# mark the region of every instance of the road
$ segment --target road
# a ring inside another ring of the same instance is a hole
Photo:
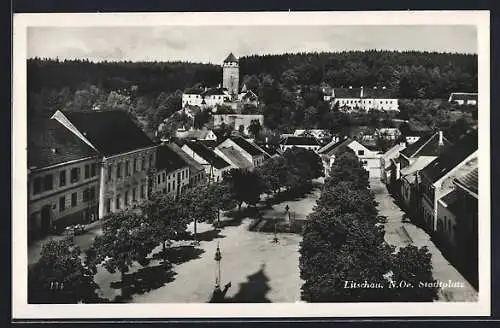
[[[379,214],[388,218],[385,224],[385,240],[390,244],[396,246],[396,248],[412,245],[419,247],[426,246],[431,254],[432,258],[433,275],[435,280],[447,283],[450,279],[453,282],[460,282],[463,287],[449,288],[439,290],[438,301],[450,301],[454,302],[473,301],[477,301],[477,292],[468,282],[450,263],[442,254],[435,244],[431,241],[431,237],[422,229],[407,221],[403,222],[403,217],[405,213],[401,210],[387,190],[386,186],[379,179],[373,179],[369,181],[371,189],[375,196],[375,199],[378,203]]]

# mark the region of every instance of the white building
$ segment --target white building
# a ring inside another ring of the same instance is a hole
[[[212,150],[201,143],[202,142],[185,141],[184,145],[181,148],[184,152],[204,167],[208,180],[208,182],[217,182],[223,180],[223,174],[231,169],[232,169],[231,164],[226,161],[218,155]]]
[[[320,141],[313,136],[298,136],[293,135],[289,136],[286,136],[280,140],[280,148],[282,152],[295,147],[300,148],[311,150],[317,152],[321,147]]]
[[[368,111],[372,109],[383,111],[399,111],[398,99],[392,97],[390,92],[385,87],[381,88],[373,87],[375,88],[363,88],[365,87],[355,88],[350,87],[348,88],[333,88],[331,96],[328,98],[334,105],[337,104],[342,109],[347,112],[356,111]]]
[[[478,93],[472,93],[458,92],[454,92],[452,93],[451,93],[448,101],[450,102],[454,102],[460,105],[477,105],[478,101]]]
[[[325,170],[325,176],[327,176],[331,167],[335,160],[336,155],[345,147],[351,149],[362,163],[364,168],[369,172],[369,178],[381,178],[381,163],[380,159],[381,155],[380,153],[369,149],[357,141],[350,138],[347,138],[338,142],[334,140],[318,150],[318,153],[322,159]]]

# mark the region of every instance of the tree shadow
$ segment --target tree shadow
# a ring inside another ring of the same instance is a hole
[[[190,234],[185,240],[189,240],[206,241],[208,242],[218,238],[225,238],[226,236],[219,233],[222,232],[218,229],[212,229],[199,233],[196,234],[196,239],[194,234]]]
[[[166,284],[175,280],[176,273],[172,271],[172,265],[158,265],[158,266],[142,268],[136,272],[124,275],[121,281],[111,283],[109,287],[122,290],[122,294],[115,297],[113,301],[115,303],[124,303],[130,301],[135,294],[143,294],[162,287]]]
[[[271,289],[268,284],[269,279],[264,271],[265,265],[263,264],[259,270],[253,274],[247,276],[247,281],[241,284],[238,292],[232,297],[225,299],[225,302],[232,303],[270,303],[272,302],[265,296]]]
[[[310,184],[301,188],[297,188],[285,190],[278,193],[269,198],[264,201],[267,206],[275,205],[281,203],[288,201],[298,201],[306,197],[322,184]]]
[[[205,250],[191,246],[178,246],[176,247],[170,247],[166,248],[165,252],[162,250],[154,254],[153,254],[152,258],[156,260],[162,260],[166,257],[171,264],[176,264],[176,265],[184,263],[201,257]]]

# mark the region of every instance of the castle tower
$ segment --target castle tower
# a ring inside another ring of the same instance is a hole
[[[231,52],[228,57],[224,60],[223,65],[223,88],[226,88],[232,97],[233,99],[237,99],[239,88],[239,66],[238,61],[234,55]]]

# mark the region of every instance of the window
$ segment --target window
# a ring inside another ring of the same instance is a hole
[[[125,163],[125,176],[129,176],[130,175],[129,168],[129,164],[130,166],[129,160],[126,160]]]
[[[143,185],[141,185],[141,198],[144,199],[145,197],[145,186]]]
[[[134,158],[133,165],[133,171],[134,173],[138,171],[137,170],[138,164],[137,166],[138,159],[136,158]]]
[[[122,163],[118,163],[117,166],[116,172],[116,176],[117,178],[121,178],[122,174],[121,170],[122,168]]]
[[[116,197],[115,206],[116,210],[119,210],[120,208],[120,195],[117,195]]]
[[[96,187],[94,186],[93,185],[90,189],[90,200],[95,200],[96,198]]]
[[[124,205],[127,206],[128,206],[129,191],[125,191],[124,198]]]
[[[183,170],[181,175],[182,177],[182,179],[184,179],[184,176],[185,172]]]
[[[71,206],[74,207],[77,205],[77,193],[75,192],[76,193],[72,193],[71,196]]]
[[[61,170],[63,171],[60,171],[59,183],[60,187],[65,186],[66,184],[66,170]]]
[[[171,188],[171,184],[169,183],[168,182],[167,188],[167,192],[170,192]]]
[[[166,175],[165,171],[162,175],[162,181],[164,184],[166,179]]]
[[[52,174],[51,174],[44,176],[44,190],[51,190],[53,187],[53,178]]]
[[[71,177],[70,176],[71,182],[71,183],[75,183],[79,181],[80,177],[80,168],[73,168],[70,173]]]
[[[97,165],[98,164],[94,163],[92,164],[91,165],[91,176],[93,177],[97,175]]]
[[[83,192],[83,202],[88,202],[89,200],[89,189],[85,189]]]
[[[34,184],[34,189],[33,193],[36,194],[40,193],[42,190],[42,178],[40,177],[36,178],[35,177]]]
[[[176,184],[175,179],[172,183],[172,189],[175,190],[176,186]]]
[[[180,180],[180,172],[177,172],[177,180]]]
[[[106,212],[107,214],[111,212],[111,201],[109,198],[105,200],[105,204]]]
[[[63,196],[59,198],[59,211],[62,212],[65,210],[65,196]]]
[[[107,174],[107,179],[109,182],[112,178],[112,169],[113,167],[111,163],[108,167]]]
[[[90,165],[86,164],[84,167],[84,178],[87,179],[90,177]]]
[[[364,155],[364,150],[358,150],[358,155],[362,155],[360,156]]]
[[[149,166],[150,168],[153,167],[154,163],[153,160],[153,156],[151,153],[149,156]]]
[[[448,220],[448,230],[450,233],[452,229],[451,226],[452,223],[451,220]]]
[[[161,175],[158,175],[157,178],[157,184],[159,185],[161,182]]]
[[[141,169],[142,171],[146,170],[146,166],[145,159],[143,156],[141,159]]]
[[[132,201],[136,201],[136,188],[133,188],[132,191]]]

